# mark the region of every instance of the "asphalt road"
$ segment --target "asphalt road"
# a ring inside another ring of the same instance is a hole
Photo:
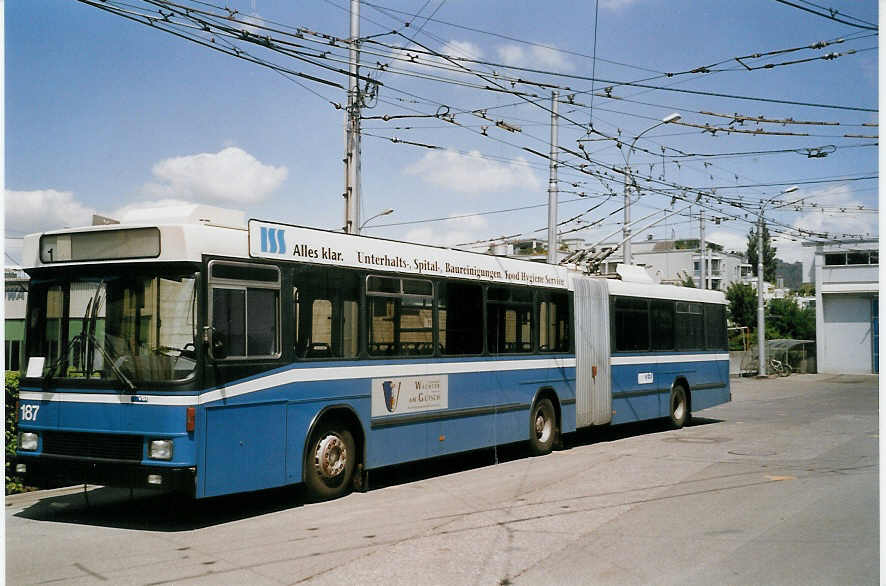
[[[485,584],[877,584],[879,580],[878,425],[878,376],[795,375],[785,379],[733,380],[733,402],[698,413],[693,426],[671,431],[661,422],[584,432],[567,439],[564,450],[533,459],[514,447],[373,473],[371,490],[331,502],[308,504],[297,488],[200,501],[101,488],[73,493],[69,490],[19,495],[6,499],[6,578],[8,584]]]

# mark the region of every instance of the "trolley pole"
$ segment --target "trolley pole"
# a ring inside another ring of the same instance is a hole
[[[552,95],[551,135],[549,185],[548,192],[549,197],[548,206],[548,241],[547,264],[558,264],[557,225],[558,212],[557,208],[558,202],[558,180],[557,176],[558,156],[558,98],[560,94],[553,90]]]
[[[345,149],[345,190],[343,195],[345,199],[345,219],[344,232],[357,234],[360,230],[360,192],[361,170],[360,120],[359,59],[359,13],[360,5],[359,0],[351,0],[350,7],[350,26],[349,77],[346,116]]]

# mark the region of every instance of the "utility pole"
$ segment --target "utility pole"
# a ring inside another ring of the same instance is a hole
[[[359,13],[360,5],[359,0],[351,0],[350,7],[350,22],[349,79],[347,99],[345,140],[345,189],[343,195],[345,199],[345,219],[344,232],[357,234],[360,230],[360,185],[361,177],[360,114],[361,101],[359,85]]]
[[[758,333],[758,345],[759,377],[767,377],[767,372],[765,341],[765,311],[763,291],[764,261],[763,236],[764,216],[763,217],[764,206],[761,202],[757,231],[757,252],[758,304],[757,313],[758,321],[757,325]]]
[[[624,195],[623,214],[624,220],[622,233],[624,238],[623,253],[623,263],[627,265],[632,265],[631,233],[630,222],[630,196],[629,192],[630,178],[630,169],[628,165],[628,161],[630,157],[630,149],[626,158],[626,163],[624,171]]]
[[[549,183],[548,193],[549,197],[548,208],[548,242],[547,263],[552,264],[558,264],[557,226],[558,186],[557,170],[558,162],[558,99],[559,93],[553,90],[552,95],[551,135]]]
[[[635,137],[626,153],[621,151],[625,161],[624,176],[624,221],[622,233],[623,235],[623,264],[629,265],[632,264],[631,236],[630,204],[629,187],[631,182],[631,175],[629,163],[631,154],[637,142],[642,135],[662,125],[678,121],[681,119],[681,115],[675,112],[664,118],[658,123],[646,129]]]
[[[700,264],[700,289],[707,289],[706,272],[706,252],[704,217],[704,211],[702,208],[699,213]]]

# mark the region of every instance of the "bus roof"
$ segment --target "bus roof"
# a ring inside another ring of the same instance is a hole
[[[653,284],[622,281],[610,279],[608,285],[610,295],[664,299],[720,304],[726,304],[727,302],[724,292],[671,285]]]

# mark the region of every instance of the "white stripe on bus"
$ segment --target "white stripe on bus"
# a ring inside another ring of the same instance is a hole
[[[553,368],[575,368],[576,358],[550,358],[552,359],[494,360],[471,362],[384,364],[353,366],[337,366],[305,368],[294,368],[202,393],[197,396],[146,395],[42,392],[20,391],[20,400],[59,402],[121,404],[142,404],[168,406],[192,406],[235,397],[269,389],[292,383],[370,378],[383,378],[445,374],[461,374],[479,372],[512,371]]]
[[[720,353],[718,354],[685,354],[663,355],[623,356],[610,357],[610,365],[615,366],[648,364],[652,365],[659,364],[690,362],[729,361],[729,353]]]

